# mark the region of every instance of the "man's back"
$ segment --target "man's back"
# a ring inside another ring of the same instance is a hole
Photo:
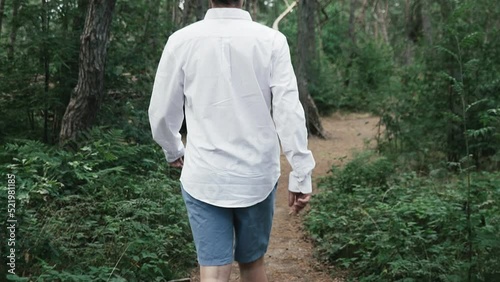
[[[169,38],[160,63],[153,93],[163,91],[171,91],[168,103],[175,104],[178,112],[179,104],[184,104],[188,132],[184,163],[181,179],[184,189],[195,198],[219,206],[233,207],[253,205],[267,196],[280,176],[278,132],[272,115],[273,103],[292,90],[294,102],[279,109],[282,118],[292,123],[295,117],[302,115],[303,123],[303,111],[297,99],[296,80],[290,62],[288,46],[285,37],[279,32],[252,21],[248,13],[239,9],[229,8],[209,9],[204,20],[191,25],[175,33]],[[163,78],[166,82],[161,85],[162,68],[169,77]],[[298,124],[300,135],[304,135],[305,126]],[[278,98],[272,96],[272,92],[280,92]],[[273,77],[278,67],[280,76]],[[150,109],[150,115],[154,115],[154,109]],[[162,62],[169,65],[162,66]]]

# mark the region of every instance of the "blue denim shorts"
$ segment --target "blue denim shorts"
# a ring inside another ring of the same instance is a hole
[[[201,266],[217,266],[230,264],[235,260],[241,263],[250,263],[262,257],[266,252],[268,247],[274,213],[275,197],[277,186],[273,190],[265,200],[252,206],[243,208],[226,208],[214,206],[198,200],[192,197],[182,188],[182,194],[187,208],[189,220],[197,251],[198,261]]]

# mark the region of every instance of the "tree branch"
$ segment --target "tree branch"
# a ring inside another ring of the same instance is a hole
[[[274,22],[272,26],[273,29],[278,30],[279,30],[279,26],[278,28],[279,23],[285,16],[291,12],[293,8],[297,5],[298,1],[299,0],[297,0],[292,3],[292,4],[288,6],[286,10],[279,15]]]

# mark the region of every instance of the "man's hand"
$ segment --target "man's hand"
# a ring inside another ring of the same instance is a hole
[[[288,202],[290,209],[290,214],[297,214],[307,205],[311,198],[311,194],[305,194],[294,192],[288,191]]]
[[[183,166],[183,157],[182,157],[178,159],[173,162],[169,163],[170,166],[176,168],[182,168]]]

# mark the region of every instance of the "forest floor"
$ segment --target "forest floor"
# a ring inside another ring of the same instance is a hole
[[[288,176],[290,172],[290,167],[283,154],[281,160],[281,176],[278,186],[278,191],[276,199],[276,206],[269,248],[265,260],[269,282],[311,282],[344,281],[345,273],[323,265],[314,258],[312,242],[308,238],[303,227],[303,211],[300,216],[289,215],[287,199]],[[313,137],[309,139],[309,149],[313,152],[316,162],[316,167],[313,173],[313,194],[317,193],[316,186],[320,178],[327,175],[333,164],[341,165],[343,160],[351,158],[354,152],[375,144],[375,138],[377,134],[379,118],[364,114],[335,114],[329,117],[322,118],[322,124],[328,139],[321,139]],[[239,271],[236,263],[234,263],[230,281],[239,281]],[[199,282],[199,273],[196,269],[192,275],[191,281]]]

